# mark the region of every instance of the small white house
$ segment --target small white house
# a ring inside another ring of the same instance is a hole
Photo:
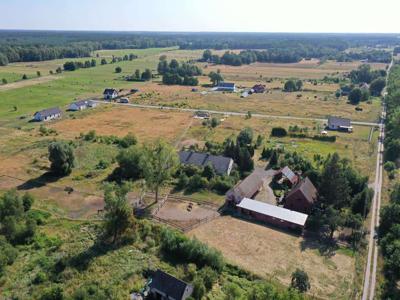
[[[61,117],[61,110],[57,107],[53,108],[47,109],[40,111],[36,112],[33,117],[35,121],[41,122],[44,121],[49,121],[53,119],[57,119]]]
[[[106,88],[103,93],[104,99],[107,100],[112,100],[118,97],[118,91],[116,89],[110,88]]]
[[[80,111],[85,109],[90,108],[96,107],[97,103],[91,100],[79,100],[81,101],[77,101],[70,104],[68,110],[71,111]]]
[[[88,104],[87,101],[83,100],[79,101],[77,101],[70,104],[68,108],[69,111],[80,111],[85,109],[88,108]]]

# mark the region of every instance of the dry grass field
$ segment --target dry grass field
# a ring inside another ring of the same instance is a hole
[[[353,283],[355,268],[355,259],[347,255],[336,253],[330,257],[320,255],[317,250],[319,246],[315,241],[309,242],[301,237],[292,235],[286,232],[231,217],[220,217],[189,232],[189,236],[194,236],[207,244],[220,250],[228,260],[263,277],[277,279],[286,285],[290,285],[291,273],[297,268],[302,268],[309,274],[311,285],[310,294],[327,299],[350,299],[355,296]]]
[[[219,69],[226,79],[235,81],[250,80],[258,80],[262,78],[288,78],[311,79],[321,79],[326,76],[336,76],[340,74],[345,73],[357,68],[362,63],[358,62],[338,62],[330,61],[320,64],[319,60],[314,59],[309,61],[304,60],[298,63],[281,64],[271,63],[256,63],[248,65],[243,65],[238,67],[221,65],[208,65],[206,70],[207,72],[214,71]],[[375,69],[385,69],[386,64],[375,63],[370,65]],[[204,67],[204,63],[200,65]]]
[[[130,132],[134,133],[139,140],[144,142],[153,140],[158,138],[162,138],[168,141],[172,141],[178,138],[179,134],[185,129],[190,119],[190,114],[185,113],[169,112],[155,110],[135,109],[128,107],[117,106],[113,107],[109,107],[97,113],[93,113],[83,118],[67,119],[49,124],[49,128],[53,128],[59,132],[59,136],[66,139],[73,139],[81,133],[85,133],[91,130],[95,130],[98,135],[115,135],[120,137],[125,135]]]

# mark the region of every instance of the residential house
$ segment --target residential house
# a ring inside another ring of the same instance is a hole
[[[253,86],[252,91],[255,93],[264,93],[266,89],[266,86],[261,84],[257,84]]]
[[[369,84],[364,82],[365,83],[361,83],[359,86],[360,89],[365,90],[369,90],[370,87]]]
[[[79,100],[81,101],[76,101],[70,104],[68,108],[69,111],[80,111],[88,108],[92,108],[97,106],[97,103],[91,100]]]
[[[236,92],[236,87],[235,83],[220,82],[214,89],[214,91],[231,92]]]
[[[307,176],[305,179],[301,181],[285,196],[284,203],[284,207],[288,209],[303,213],[309,213],[313,205],[317,200],[318,194],[317,190]]]
[[[285,229],[289,229],[293,230],[302,231],[304,227],[308,217],[308,215],[306,214],[291,210],[277,206],[254,200],[247,198],[243,198],[236,206],[237,210],[243,214],[250,216],[256,220],[268,223]]]
[[[118,97],[118,91],[116,89],[110,88],[106,88],[103,93],[104,99],[107,100],[112,100]]]
[[[169,274],[158,269],[154,274],[149,285],[150,293],[153,299],[166,300],[184,300],[191,296],[193,292],[193,286]]]
[[[226,193],[226,200],[229,204],[234,205],[238,204],[242,199],[247,198],[252,198],[258,193],[265,183],[268,177],[268,172],[263,169],[259,168],[254,170],[251,174],[237,184],[231,189]]]
[[[179,153],[180,163],[188,165],[194,165],[200,167],[204,167],[208,165],[212,166],[217,174],[222,175],[229,175],[232,169],[233,165],[233,160],[227,157],[211,155],[207,153],[202,153],[190,151],[180,151]]]
[[[328,129],[333,130],[344,131],[348,132],[352,132],[353,128],[351,125],[351,120],[346,118],[343,118],[331,116],[328,119]]]
[[[41,122],[42,121],[49,121],[53,119],[57,119],[61,117],[61,110],[57,107],[53,108],[47,109],[40,111],[36,112],[33,117],[35,121]]]
[[[210,119],[210,114],[207,112],[200,111],[196,111],[194,114],[194,118],[199,119]]]

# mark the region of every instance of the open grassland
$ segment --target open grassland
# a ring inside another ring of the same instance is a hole
[[[0,67],[0,71],[9,74],[25,74],[35,77],[36,71],[41,71],[42,77],[11,83],[0,87],[0,125],[13,124],[21,117],[30,117],[35,111],[49,107],[66,105],[76,99],[82,99],[90,97],[99,97],[105,87],[113,87],[128,90],[133,87],[140,88],[141,92],[130,99],[139,103],[149,103],[191,107],[194,108],[257,112],[261,113],[316,117],[325,117],[329,115],[338,115],[358,120],[376,121],[379,109],[379,102],[374,100],[372,104],[362,103],[363,112],[355,112],[354,106],[347,104],[344,98],[336,100],[334,93],[339,88],[338,84],[304,82],[304,90],[300,93],[285,93],[281,91],[284,83],[283,78],[314,78],[313,73],[328,75],[334,72],[346,72],[357,67],[358,63],[345,63],[327,62],[321,65],[316,61],[306,61],[295,64],[253,64],[240,67],[218,66],[226,80],[231,80],[236,82],[238,86],[251,87],[258,82],[264,82],[269,90],[267,94],[255,95],[241,99],[239,94],[209,93],[205,95],[198,93],[192,93],[190,87],[174,86],[165,86],[160,84],[161,78],[156,78],[151,82],[126,82],[123,77],[131,74],[137,69],[143,70],[148,67],[155,72],[157,67],[158,59],[161,54],[166,54],[168,59],[174,58],[184,61],[201,57],[201,51],[177,50],[173,48],[165,49],[125,50],[100,51],[92,55],[97,61],[97,67],[86,69],[81,69],[71,72],[64,72],[60,75],[43,75],[63,64],[67,60],[58,60],[47,62],[21,63]],[[104,57],[110,60],[112,55],[122,56],[131,53],[138,55],[138,59],[131,61],[125,61],[101,66],[99,62]],[[200,84],[209,84],[209,79],[205,76],[199,76]],[[122,72],[118,74],[114,71],[117,66],[122,67]],[[215,67],[209,66],[203,70],[206,74]],[[266,77],[279,79],[265,81]],[[208,88],[200,88],[199,91],[208,91]],[[75,60],[83,61],[87,59],[84,58]],[[380,68],[384,65],[373,65]],[[271,73],[269,77],[267,71]]]
[[[340,253],[335,253],[332,257],[320,255],[318,249],[320,245],[316,242],[272,228],[227,216],[216,219],[193,230],[189,234],[213,247],[219,249],[228,260],[235,263],[248,270],[266,278],[276,279],[289,286],[292,272],[297,268],[303,268],[310,276],[311,288],[310,293],[325,299],[352,299],[356,296],[354,283],[355,261],[354,257]]]

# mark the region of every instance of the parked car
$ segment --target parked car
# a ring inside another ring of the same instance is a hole
[[[127,98],[120,98],[119,101],[119,103],[124,103],[125,104],[129,103],[129,99]]]
[[[131,89],[130,91],[131,93],[135,93],[139,92],[139,89]]]

